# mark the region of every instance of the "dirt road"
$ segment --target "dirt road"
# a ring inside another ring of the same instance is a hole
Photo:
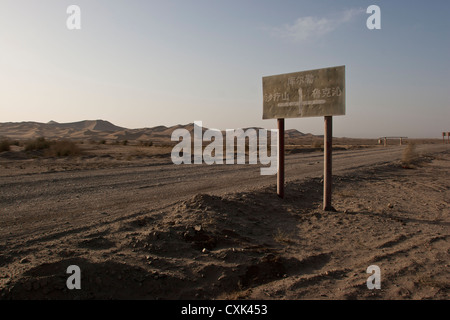
[[[77,170],[54,172],[43,172],[36,174],[20,174],[20,170],[11,172],[5,169],[1,175],[0,184],[1,222],[0,239],[4,240],[10,237],[27,237],[45,232],[77,227],[95,222],[100,218],[121,216],[147,208],[157,209],[166,207],[180,200],[186,199],[200,193],[205,193],[218,195],[230,192],[249,191],[276,183],[276,176],[261,176],[259,165],[173,165],[169,158],[149,165],[130,166],[123,168],[92,170]],[[346,171],[400,160],[404,147],[394,147],[343,151],[338,151],[333,153],[333,174],[340,174]],[[286,182],[311,177],[320,177],[323,173],[323,153],[294,154],[286,157]],[[417,148],[417,153],[430,153],[445,150],[445,146],[437,145],[422,145]]]

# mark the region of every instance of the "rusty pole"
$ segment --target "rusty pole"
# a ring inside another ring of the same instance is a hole
[[[445,144],[445,132],[442,132],[443,140],[443,144]]]
[[[450,143],[450,132],[447,132],[448,143]]]
[[[278,150],[277,155],[278,159],[277,164],[278,162],[277,184],[277,194],[280,198],[284,198],[284,160],[285,146],[284,142],[285,134],[285,120],[283,119],[277,119],[278,135]]]
[[[328,211],[332,211],[333,209],[331,205],[332,191],[332,116],[325,116],[324,119],[325,132],[324,139],[324,176],[323,199],[323,210]]]

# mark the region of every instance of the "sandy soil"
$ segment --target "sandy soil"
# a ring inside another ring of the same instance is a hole
[[[5,299],[448,299],[450,282],[449,272],[450,154],[448,150],[422,157],[406,169],[397,160],[369,166],[361,166],[335,174],[333,202],[336,212],[321,211],[322,183],[320,176],[287,181],[285,200],[277,198],[273,184],[246,191],[221,193],[203,192],[157,207],[141,202],[130,209],[121,208],[123,215],[100,210],[95,218],[89,216],[90,224],[73,224],[67,228],[41,231],[37,233],[20,233],[18,224],[7,224],[21,212],[10,208],[2,213],[5,218],[0,239],[0,298]],[[77,264],[81,270],[81,290],[67,290],[67,268]],[[368,290],[366,283],[369,275],[366,270],[369,265],[378,265],[381,271],[381,290]],[[36,169],[19,168],[34,174]],[[160,196],[171,198],[171,193]]]

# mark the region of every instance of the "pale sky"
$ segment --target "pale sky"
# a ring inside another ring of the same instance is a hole
[[[399,136],[441,138],[441,132],[450,130],[450,0],[417,1],[413,0],[378,1],[352,0],[272,0],[160,0],[156,1],[142,0],[0,0],[0,122],[47,121],[67,122],[102,119],[123,127],[134,128],[193,123],[201,120],[204,126],[223,130],[252,126],[276,128],[276,120],[262,120],[262,77],[266,76],[342,65],[346,65],[346,115],[334,117],[333,136],[362,137]],[[286,128],[323,135],[323,118],[286,119]],[[81,30],[69,30],[66,25],[68,5],[77,4],[81,10]],[[381,30],[369,30],[365,24],[370,15],[366,11],[371,4],[381,8]]]

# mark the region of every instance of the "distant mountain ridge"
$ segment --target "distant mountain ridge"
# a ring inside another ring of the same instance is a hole
[[[118,131],[126,129],[125,128],[117,126],[107,121],[101,120],[86,120],[77,122],[67,123],[59,123],[52,120],[46,124],[56,127],[55,128],[61,127],[62,128],[69,128],[77,130],[84,130],[82,129],[97,131],[113,131],[111,132]]]
[[[0,123],[0,137],[5,137],[18,140],[31,139],[42,137],[49,139],[98,140],[111,140],[115,141],[126,140],[149,141],[160,143],[170,143],[171,134],[176,129],[185,129],[191,132],[194,130],[194,124],[178,125],[168,127],[161,125],[150,128],[130,129],[114,125],[111,122],[103,120],[86,120],[68,123],[59,123],[52,120],[46,123],[32,122],[12,122]],[[302,133],[294,129],[286,130],[286,137],[292,139],[313,135]],[[241,128],[245,130],[249,128]]]

